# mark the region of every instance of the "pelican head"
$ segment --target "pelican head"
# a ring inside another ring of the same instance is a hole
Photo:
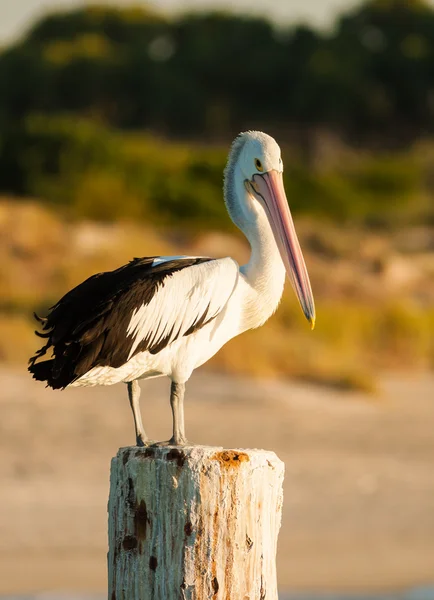
[[[257,230],[258,224],[263,222],[265,216],[269,223],[287,273],[304,313],[313,328],[315,323],[315,309],[313,296],[307,270],[288,205],[283,182],[283,166],[280,147],[272,137],[262,132],[250,131],[239,135],[233,143],[225,172],[225,199],[229,213],[235,224],[246,233]]]

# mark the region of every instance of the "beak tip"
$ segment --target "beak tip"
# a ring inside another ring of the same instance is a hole
[[[315,323],[316,319],[315,316],[311,316],[310,318],[309,316],[310,327],[311,325],[311,329],[312,331],[315,327]]]

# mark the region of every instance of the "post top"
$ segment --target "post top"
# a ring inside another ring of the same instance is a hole
[[[119,448],[116,458],[122,460],[124,465],[130,461],[157,460],[155,461],[175,462],[179,467],[183,466],[185,462],[192,463],[214,461],[222,467],[232,468],[241,466],[244,463],[254,463],[249,466],[252,467],[263,466],[267,465],[271,468],[283,469],[283,463],[273,451],[258,449],[226,449],[220,446],[187,445],[189,446],[148,446],[144,447],[132,446]]]

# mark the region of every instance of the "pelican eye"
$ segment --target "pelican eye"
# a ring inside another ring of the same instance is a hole
[[[255,162],[255,166],[258,171],[263,172],[263,166],[260,160],[256,158],[254,162]]]

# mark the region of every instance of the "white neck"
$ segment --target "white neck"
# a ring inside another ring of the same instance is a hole
[[[249,262],[241,267],[240,271],[249,285],[250,290],[246,312],[246,317],[248,328],[257,327],[263,324],[276,310],[282,296],[285,279],[285,268],[265,212],[261,212],[256,219],[238,219],[238,225],[246,236],[251,246],[251,254]],[[234,169],[234,173],[232,193],[240,207],[248,204],[247,193],[242,178],[236,176],[238,170]]]

